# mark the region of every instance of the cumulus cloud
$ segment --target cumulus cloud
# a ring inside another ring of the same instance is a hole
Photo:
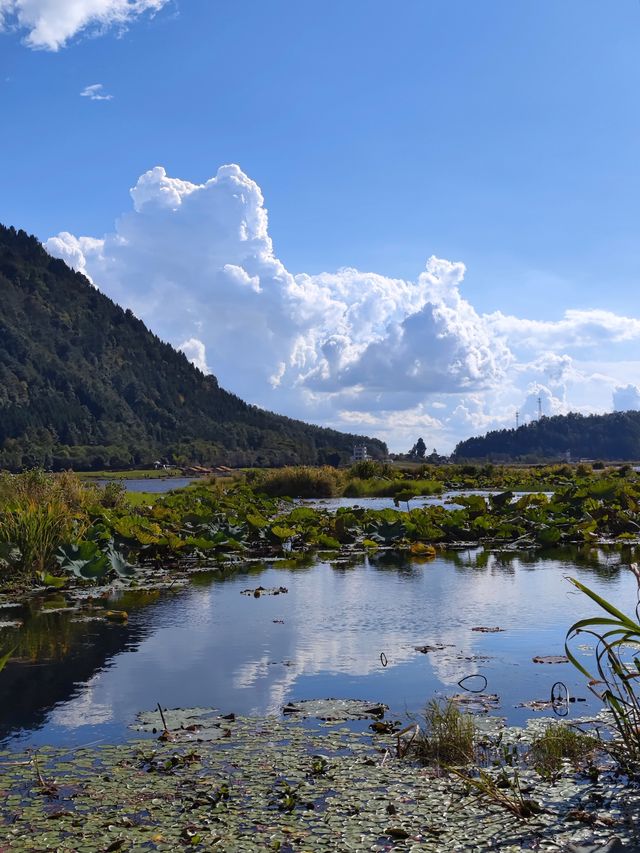
[[[614,411],[635,411],[640,410],[640,387],[633,384],[629,384],[625,386],[617,386],[613,392],[613,405]]]
[[[105,93],[103,84],[97,83],[98,84],[87,85],[80,93],[80,97],[86,97],[94,101],[108,101],[113,99],[113,95]]]
[[[0,0],[0,29],[13,28],[25,33],[25,43],[32,48],[56,51],[67,44],[70,39],[81,33],[103,31],[115,26],[124,27],[133,19],[146,12],[154,13],[166,5],[169,0]]]
[[[500,381],[511,359],[508,348],[460,294],[465,266],[430,257],[424,272],[413,282],[348,269],[317,275],[291,275],[274,254],[263,197],[259,187],[235,165],[221,167],[214,178],[201,185],[172,178],[159,166],[144,174],[131,190],[133,209],[119,218],[116,231],[99,240],[62,232],[45,243],[48,251],[88,274],[105,292],[143,317],[156,332],[178,344],[198,366],[204,365],[204,346],[212,368],[223,384],[255,402],[303,415],[308,404],[320,407],[330,401],[333,411],[367,410],[377,396],[377,408],[396,410],[415,406],[428,393],[488,388]],[[280,400],[273,400],[272,390],[277,388]]]
[[[568,409],[564,395],[560,396],[556,396],[550,388],[537,383],[532,383],[527,390],[527,395],[524,400],[519,409],[521,423],[525,423],[537,419],[541,413],[542,416],[550,416],[567,413]]]
[[[567,311],[559,321],[531,320],[501,314],[481,315],[464,294],[466,266],[432,256],[413,281],[347,268],[315,275],[292,275],[277,257],[269,233],[267,212],[260,187],[236,165],[226,165],[202,185],[169,176],[160,165],[142,175],[131,190],[132,207],[118,219],[114,230],[100,239],[62,232],[46,241],[48,251],[91,277],[100,289],[142,318],[156,333],[181,349],[201,370],[215,372],[221,384],[256,405],[319,423],[380,435],[395,449],[408,449],[423,432],[428,445],[447,450],[459,439],[493,428],[512,425],[515,409],[537,413],[537,396],[543,396],[545,415],[586,406],[608,408],[616,379],[589,368],[580,353],[605,345],[608,349],[640,337],[640,320],[602,311]]]
[[[610,343],[617,343],[638,340],[640,336],[640,319],[617,315],[611,312],[597,309],[590,310],[568,309],[560,321],[545,321],[528,319],[505,315],[498,311],[485,318],[492,329],[510,339],[517,339],[520,346],[538,349],[545,346],[551,349],[574,347],[588,347]]]
[[[206,362],[206,349],[204,343],[196,338],[191,338],[178,345],[178,349],[182,351],[193,364],[201,371],[206,374],[211,372]]]

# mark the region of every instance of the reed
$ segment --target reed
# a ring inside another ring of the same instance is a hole
[[[288,466],[290,467],[268,471],[254,488],[270,497],[315,498],[322,498],[333,497],[342,493],[344,478],[342,472],[329,466],[318,467],[302,466]]]
[[[44,572],[52,566],[57,549],[72,538],[80,536],[89,524],[88,509],[99,502],[101,492],[95,485],[85,486],[75,474],[68,472],[61,474],[48,474],[38,469],[20,474],[0,474],[0,543],[7,543],[14,547],[18,555],[11,563],[11,574],[26,575]]]

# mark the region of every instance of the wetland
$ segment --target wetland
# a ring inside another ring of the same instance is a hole
[[[136,504],[116,485],[103,489],[33,474],[30,481],[5,481],[5,521],[4,592],[0,599],[1,813],[9,850],[219,849],[240,851],[566,849],[636,849],[637,799],[634,768],[618,760],[606,744],[617,741],[615,721],[581,670],[568,660],[565,642],[570,626],[598,615],[595,601],[570,582],[571,577],[612,608],[633,615],[639,585],[631,567],[639,556],[637,473],[628,471],[578,477],[554,470],[474,480],[475,489],[453,489],[460,471],[427,490],[410,482],[382,485],[386,495],[346,495],[288,496],[270,495],[263,482],[201,483]],[[424,713],[430,702],[459,716],[471,734],[473,755],[463,761],[426,761],[416,745],[431,737]],[[27,517],[42,506],[66,507],[71,517],[56,548],[40,553]],[[590,731],[589,749],[561,755],[552,772],[536,758],[539,739],[553,726],[563,726],[558,743]],[[571,648],[587,671],[599,661],[596,635],[575,636]],[[399,503],[375,509],[372,501],[395,499]]]

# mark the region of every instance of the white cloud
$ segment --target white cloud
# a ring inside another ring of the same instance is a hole
[[[543,412],[609,408],[614,386],[621,384],[615,368],[615,351],[640,337],[640,319],[603,311],[567,310],[559,321],[479,314],[464,294],[465,265],[431,257],[415,280],[408,281],[350,268],[313,275],[292,275],[277,257],[269,234],[267,213],[260,187],[235,165],[226,165],[202,185],[171,177],[159,166],[143,174],[131,190],[132,208],[117,219],[115,230],[99,239],[62,232],[45,243],[48,251],[88,274],[106,294],[141,317],[157,334],[182,349],[198,367],[213,371],[222,385],[252,403],[317,423],[379,435],[394,449],[407,450],[421,433],[429,446],[448,451],[460,438],[513,424],[515,410],[537,415],[537,396],[544,397]],[[604,349],[607,357],[606,369],[597,365]]]
[[[206,374],[211,372],[206,362],[206,348],[202,341],[195,338],[191,338],[178,345],[177,349],[181,350],[194,365],[201,371]]]
[[[102,31],[115,26],[122,27],[138,16],[146,12],[154,13],[167,4],[168,0],[0,0],[0,29],[12,28],[26,33],[25,42],[29,47],[56,51],[65,45],[69,40],[80,33]]]
[[[524,401],[519,408],[520,419],[520,423],[526,423],[537,419],[541,413],[542,416],[550,416],[567,413],[568,409],[564,396],[556,396],[550,388],[538,383],[532,383],[527,390],[527,395]]]
[[[108,101],[113,99],[113,95],[105,93],[103,84],[98,83],[87,86],[80,92],[80,96],[89,98],[90,100],[99,101]]]
[[[617,386],[613,392],[613,405],[614,411],[621,411],[640,410],[640,387],[633,384],[629,384],[625,386]]]
[[[512,340],[518,340],[519,346],[537,349],[545,346],[550,349],[574,347],[578,348],[591,347],[605,343],[617,343],[638,340],[640,336],[640,319],[617,315],[611,312],[597,309],[587,310],[570,309],[565,311],[562,319],[557,321],[542,321],[514,317],[497,312],[487,316],[486,320],[493,330]]]
[[[72,268],[84,274],[89,280],[93,281],[87,266],[87,260],[85,253],[93,258],[99,258],[104,240],[88,237],[76,237],[68,232],[60,232],[57,236],[50,238],[46,243],[46,248],[50,254],[63,260]]]

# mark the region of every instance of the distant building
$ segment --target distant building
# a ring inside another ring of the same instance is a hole
[[[356,463],[357,462],[366,461],[370,459],[368,453],[367,446],[363,444],[364,445],[354,445],[353,449],[352,458],[352,462]]]

